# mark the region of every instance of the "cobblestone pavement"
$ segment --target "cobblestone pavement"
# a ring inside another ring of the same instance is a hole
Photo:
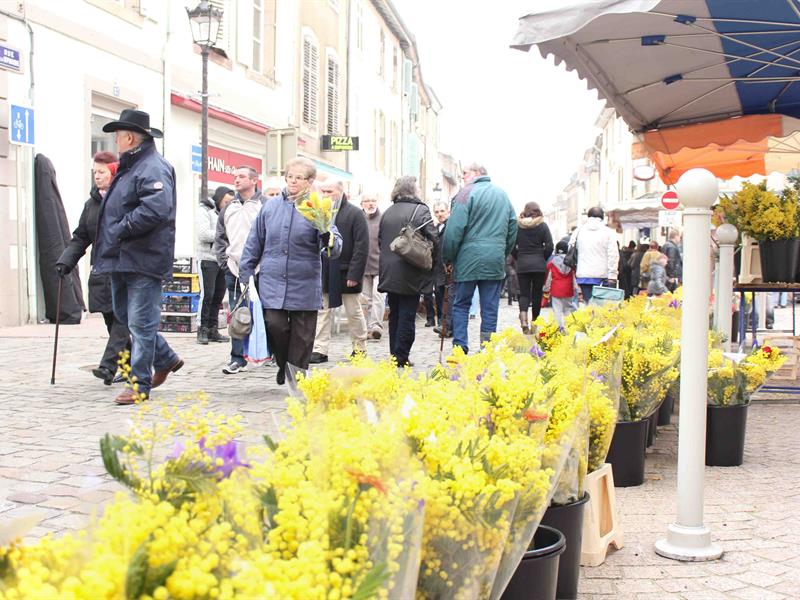
[[[745,463],[741,468],[706,468],[706,523],[726,553],[721,560],[710,563],[679,563],[658,557],[652,550],[655,540],[663,536],[674,515],[677,433],[675,424],[662,428],[654,446],[648,452],[646,482],[638,488],[617,488],[617,508],[625,535],[625,548],[610,555],[603,566],[582,569],[580,599],[599,600],[604,598],[712,600],[800,598],[800,488],[800,439],[795,428],[800,421],[800,406],[793,403],[774,404],[760,403],[750,408]],[[36,512],[44,518],[30,534],[30,540],[50,532],[57,534],[84,526],[121,487],[105,476],[97,441],[106,432],[125,433],[133,409],[112,404],[119,387],[108,388],[90,374],[104,346],[103,321],[94,316],[80,325],[61,327],[56,385],[49,385],[53,327],[45,325],[0,329],[0,360],[5,367],[0,374],[0,521]],[[273,431],[285,415],[285,389],[274,384],[275,367],[261,367],[231,377],[221,372],[229,350],[226,344],[197,345],[191,335],[169,335],[169,341],[187,364],[154,393],[154,398],[170,403],[177,397],[203,390],[210,396],[212,410],[242,414],[254,440],[262,431]],[[411,357],[417,371],[428,370],[439,360],[438,337],[418,319],[417,338]],[[344,332],[332,337],[330,359],[343,360],[350,352],[349,337]],[[368,353],[378,359],[388,356],[388,340],[369,341]],[[515,325],[517,312],[502,303],[501,326]],[[477,343],[479,322],[473,319],[469,338]],[[778,321],[791,320],[788,310],[779,312]]]

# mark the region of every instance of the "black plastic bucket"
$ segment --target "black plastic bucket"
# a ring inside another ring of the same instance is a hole
[[[648,430],[647,434],[646,449],[652,446],[654,442],[657,432],[658,410],[655,410],[648,418]]]
[[[558,580],[558,569],[560,555],[565,551],[566,541],[564,535],[558,530],[541,524],[535,533],[532,542],[513,575],[500,600],[555,600]]]
[[[674,400],[670,394],[667,394],[658,411],[658,416],[657,425],[662,426],[671,425],[671,417],[674,405]]]
[[[747,415],[749,404],[742,405],[722,406],[707,405],[706,442],[706,458],[705,462],[707,466],[738,466],[742,465],[745,440]]]
[[[800,245],[800,238],[759,241],[762,281],[766,283],[774,282],[791,283],[795,281],[798,264],[798,249]]]
[[[584,512],[585,506],[589,499],[589,494],[585,493],[582,499],[567,505],[559,506],[550,506],[546,511],[540,524],[554,528],[561,532],[566,540],[566,548],[559,561],[557,591],[556,597],[560,600],[573,600],[577,598],[580,569]]]
[[[645,449],[649,424],[649,419],[627,422],[617,422],[606,461],[612,465],[615,487],[628,487],[641,485],[644,481]]]

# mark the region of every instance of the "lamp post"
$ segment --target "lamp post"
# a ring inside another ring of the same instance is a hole
[[[684,252],[682,324],[681,339],[679,442],[677,482],[677,519],[668,527],[667,538],[656,541],[655,550],[660,556],[683,561],[702,561],[715,560],[722,555],[721,547],[711,542],[710,530],[703,523],[708,348],[708,307],[710,292],[710,263],[709,259],[711,206],[717,200],[718,186],[716,178],[706,169],[691,169],[682,176],[676,186],[680,200],[684,206]]]
[[[218,35],[223,13],[221,9],[211,6],[207,0],[203,0],[193,9],[186,9],[190,24],[193,41],[201,48],[202,66],[201,112],[201,181],[200,200],[205,201],[208,197],[208,62],[209,52],[216,42]]]
[[[725,348],[729,350],[734,346],[731,338],[732,322],[732,286],[734,271],[734,250],[738,237],[738,231],[735,226],[726,223],[717,227],[716,234],[719,246],[718,281],[718,296],[716,300],[717,312],[717,328],[725,338]]]

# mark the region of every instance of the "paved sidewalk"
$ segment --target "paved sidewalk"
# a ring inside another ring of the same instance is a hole
[[[662,428],[653,448],[648,451],[647,480],[642,487],[617,489],[617,505],[625,535],[625,548],[609,556],[604,566],[583,569],[580,599],[599,600],[604,598],[713,600],[800,598],[800,484],[800,439],[795,428],[800,422],[799,404],[758,404],[750,408],[745,464],[738,468],[706,468],[706,522],[726,552],[722,560],[713,563],[685,564],[663,559],[653,553],[653,542],[664,534],[674,515],[677,433],[675,425]],[[107,387],[89,373],[103,349],[105,334],[102,320],[92,316],[80,326],[62,326],[55,386],[49,385],[53,326],[42,325],[0,330],[0,359],[5,368],[0,374],[0,521],[34,512],[43,513],[43,523],[30,533],[32,538],[82,527],[120,487],[105,475],[98,449],[99,438],[107,432],[125,433],[133,409],[112,404],[119,386]],[[212,409],[243,415],[254,440],[264,431],[273,431],[285,415],[285,389],[274,384],[275,367],[258,368],[230,377],[220,372],[228,357],[227,344],[196,345],[194,336],[170,335],[169,341],[187,364],[153,395],[169,403],[179,396],[203,390],[210,396]],[[430,369],[438,359],[438,337],[418,319],[417,338],[411,358],[419,371]],[[334,360],[344,359],[351,351],[347,334],[334,335],[329,356]],[[368,343],[369,354],[377,358],[388,357],[388,338]],[[517,308],[508,308],[502,300],[501,326],[516,326]],[[478,341],[478,321],[473,319],[469,339]],[[791,319],[788,310],[777,318]]]

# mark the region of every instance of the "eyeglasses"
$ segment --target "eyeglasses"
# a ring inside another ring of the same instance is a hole
[[[304,181],[308,180],[308,177],[299,176],[293,175],[286,175],[285,178],[286,181]]]

